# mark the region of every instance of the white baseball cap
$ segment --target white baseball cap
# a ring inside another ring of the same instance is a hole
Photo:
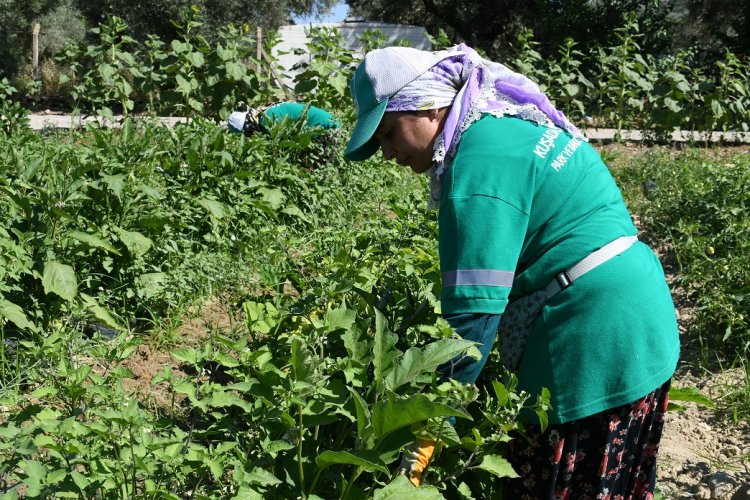
[[[357,68],[350,84],[350,89],[357,111],[357,120],[343,157],[349,160],[361,161],[370,157],[377,151],[379,144],[373,136],[380,123],[390,98],[411,82],[441,61],[460,53],[445,51],[424,51],[407,47],[389,47],[368,52]]]
[[[229,131],[236,133],[242,133],[247,113],[240,111],[235,111],[230,114],[228,121],[228,127]]]

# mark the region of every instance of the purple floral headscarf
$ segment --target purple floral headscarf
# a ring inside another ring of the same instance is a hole
[[[450,106],[442,133],[435,142],[433,159],[434,165],[429,171],[433,203],[438,200],[443,177],[454,155],[462,133],[485,113],[497,116],[514,116],[550,127],[559,127],[578,139],[586,140],[582,133],[558,110],[530,79],[509,69],[504,65],[482,58],[476,51],[464,44],[448,48],[446,52],[455,54],[443,60],[403,88],[388,100],[386,111],[408,111],[432,109]]]

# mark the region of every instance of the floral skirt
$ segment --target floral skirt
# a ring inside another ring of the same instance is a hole
[[[655,391],[632,403],[564,424],[551,425],[541,434],[539,426],[526,426],[529,440],[519,437],[510,442],[510,462],[521,477],[507,481],[504,498],[517,500],[548,499],[602,499],[609,500],[652,499],[656,477],[656,459],[668,402],[669,380]]]

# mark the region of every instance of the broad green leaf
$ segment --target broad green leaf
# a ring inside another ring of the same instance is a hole
[[[332,465],[339,464],[347,464],[356,465],[366,471],[371,472],[379,471],[389,475],[389,470],[380,458],[378,452],[371,450],[356,450],[354,451],[325,451],[316,457],[316,464],[321,468],[325,468]]]
[[[510,392],[508,390],[505,385],[498,381],[493,381],[492,384],[498,402],[502,407],[506,404],[510,396]]]
[[[137,277],[135,281],[138,288],[139,295],[144,298],[148,299],[160,295],[164,290],[167,282],[168,276],[166,273],[156,272],[154,273],[144,273]]]
[[[192,109],[198,111],[202,111],[203,109],[203,104],[199,101],[194,98],[189,98],[188,100],[188,104],[191,108]]]
[[[234,449],[240,445],[237,441],[223,441],[217,445],[213,450],[213,454],[219,454],[219,455],[227,453],[229,451]]]
[[[68,301],[72,301],[76,297],[78,285],[74,270],[71,266],[55,261],[46,261],[44,267],[42,281],[45,293],[48,294],[53,293]]]
[[[426,485],[416,488],[405,475],[399,474],[392,482],[383,488],[375,491],[373,500],[401,500],[405,499],[412,500],[444,500],[438,489],[430,485]]]
[[[115,195],[119,199],[121,199],[123,190],[125,186],[125,176],[122,174],[116,175],[112,175],[102,174],[102,179],[107,186]]]
[[[216,47],[216,54],[220,59],[222,61],[229,61],[236,57],[236,51],[225,48],[223,44],[219,43]]]
[[[105,63],[100,63],[96,69],[105,80],[111,80],[117,73],[117,68],[111,64]]]
[[[86,294],[81,293],[80,296],[84,303],[84,304],[94,317],[106,326],[118,331],[125,331],[127,330],[106,307],[102,306],[96,299]]]
[[[338,93],[340,95],[344,95],[346,91],[348,84],[348,79],[345,74],[341,73],[329,76],[328,80],[328,84],[332,86]]]
[[[171,41],[171,47],[173,51],[179,54],[187,51],[190,50],[191,46],[189,43],[184,42],[175,39]]]
[[[226,367],[236,367],[240,366],[240,362],[233,357],[225,353],[221,352],[217,352],[213,354],[213,359],[218,362],[222,365]]]
[[[538,407],[534,410],[539,420],[539,424],[541,428],[542,432],[544,432],[548,426],[549,418],[546,409],[550,408],[551,393],[545,386],[541,391],[541,392],[537,399],[537,405]]]
[[[403,356],[395,362],[394,368],[386,380],[386,387],[390,390],[395,390],[399,387],[412,381],[421,373],[427,371],[434,371],[440,364],[444,363],[465,352],[476,343],[461,339],[442,339],[429,344],[423,348],[413,347],[407,350]]]
[[[695,403],[712,408],[715,408],[715,403],[695,388],[691,387],[680,388],[672,387],[669,392],[669,401],[675,401],[690,402]]]
[[[376,435],[380,438],[400,428],[432,418],[455,416],[472,420],[471,416],[462,409],[453,408],[442,403],[433,402],[425,394],[416,394],[404,399],[396,399],[396,397],[375,404],[372,413],[372,425]]]
[[[116,255],[121,255],[119,251],[107,240],[98,236],[80,231],[69,231],[68,236],[77,240],[91,248],[101,249]]]
[[[227,76],[236,81],[240,81],[245,75],[247,71],[247,67],[245,65],[232,61],[230,61],[225,64],[225,69]]]
[[[724,114],[725,110],[724,108],[718,100],[715,99],[711,101],[711,109],[716,118],[721,118]]]
[[[197,199],[197,203],[207,210],[209,212],[210,216],[216,219],[220,219],[224,218],[227,214],[227,210],[225,205],[215,200],[204,198]]]
[[[220,390],[216,390],[211,396],[208,406],[214,408],[234,406],[241,408],[247,412],[252,412],[253,408],[251,404],[231,393]]]
[[[668,97],[664,99],[664,103],[667,108],[676,113],[680,112],[682,108],[681,107],[677,101]]]
[[[38,496],[40,493],[40,487],[46,475],[46,470],[42,463],[35,460],[24,460],[20,463],[20,467],[27,476],[28,476],[24,482],[28,488],[27,494],[33,496]]]
[[[281,190],[277,188],[272,189],[261,187],[257,191],[261,196],[263,201],[269,204],[273,210],[277,210],[281,207],[285,200],[285,198]]]
[[[200,166],[200,156],[198,152],[192,147],[188,147],[185,152],[185,156],[188,164],[191,170],[197,170]]]
[[[472,492],[470,488],[466,483],[463,482],[462,481],[458,487],[458,491],[462,498],[466,500],[474,500],[474,498]]]
[[[32,398],[39,399],[47,396],[54,395],[58,395],[58,389],[48,386],[43,386],[34,390],[31,394]]]
[[[234,499],[251,500],[265,500],[267,496],[251,488],[244,486],[240,486],[235,496],[231,497]]]
[[[0,299],[0,318],[4,318],[13,323],[18,327],[25,330],[33,331],[37,331],[37,326],[29,320],[22,308],[18,305],[4,299]]]
[[[566,92],[568,96],[574,96],[578,94],[579,89],[578,85],[574,84],[565,84],[563,87]]]
[[[63,480],[68,474],[66,470],[62,469],[58,469],[48,473],[45,481],[49,484],[56,484]]]
[[[203,457],[202,463],[208,467],[215,481],[220,481],[223,475],[224,469],[218,461],[213,459],[209,457]]]
[[[48,420],[57,420],[61,417],[61,413],[57,410],[51,409],[46,407],[34,416],[41,421]]]
[[[373,360],[375,381],[379,388],[383,386],[386,378],[394,367],[394,360],[402,353],[395,346],[398,339],[397,335],[389,330],[386,318],[382,314],[379,310],[375,309],[376,319],[376,326],[375,339],[373,349]]]
[[[215,151],[210,156],[219,158],[221,166],[229,166],[233,165],[233,158],[231,154],[227,151]]]
[[[291,206],[285,208],[281,210],[281,213],[295,217],[296,217],[305,222],[311,223],[309,218],[296,206]]]
[[[331,332],[338,330],[348,331],[355,323],[356,319],[356,311],[347,309],[346,307],[341,307],[334,309],[328,311],[325,316],[325,323],[326,331]]]
[[[119,228],[117,230],[120,239],[129,251],[132,256],[141,256],[146,254],[152,246],[153,243],[151,239],[136,231],[129,231]]]
[[[296,381],[306,381],[311,372],[307,359],[307,353],[303,342],[298,337],[292,338],[291,355],[291,361],[294,377]]]
[[[275,459],[280,452],[294,449],[296,447],[291,443],[284,440],[274,440],[276,441],[271,441],[266,444],[264,443],[262,444],[264,452],[268,454]]]
[[[89,479],[79,472],[75,471],[71,471],[70,475],[75,483],[81,491],[85,491],[87,487],[88,487],[90,483]]]
[[[151,186],[146,184],[141,183],[134,186],[136,190],[146,195],[150,198],[155,201],[161,200],[163,197],[162,193],[157,189]]]
[[[357,436],[361,439],[363,438],[366,428],[370,425],[371,415],[367,402],[363,399],[361,395],[351,388],[348,388],[352,396],[354,402],[357,415]]]
[[[197,350],[188,348],[184,348],[182,349],[178,349],[171,351],[171,355],[178,360],[194,365],[197,363],[198,355]]]
[[[202,53],[198,52],[190,52],[185,56],[188,61],[190,61],[193,66],[197,67],[201,67],[204,63],[204,58]]]
[[[351,328],[346,330],[343,336],[344,345],[351,360],[363,363],[370,353],[370,346],[366,335],[358,328]]]
[[[33,442],[34,445],[41,448],[56,447],[57,445],[56,441],[51,437],[45,434],[41,434],[34,437]]]
[[[296,83],[294,89],[296,94],[303,93],[307,93],[313,90],[317,85],[317,81],[312,79],[305,79]]]
[[[247,482],[264,486],[274,486],[280,484],[283,482],[271,473],[264,469],[256,467],[250,471],[245,478]]]
[[[502,478],[506,477],[513,478],[519,477],[509,462],[504,458],[498,455],[486,455],[480,464],[475,467],[486,471],[498,477]]]
[[[178,74],[175,79],[176,79],[180,93],[185,94],[183,95],[188,95],[192,93],[192,87],[189,81],[184,78],[183,76]]]

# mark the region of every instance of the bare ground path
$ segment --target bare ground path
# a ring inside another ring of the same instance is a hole
[[[745,422],[737,424],[713,410],[693,403],[685,403],[686,410],[682,412],[672,411],[668,413],[661,445],[657,485],[666,499],[715,499],[750,500],[750,423]],[[740,370],[729,370],[716,375],[708,373],[696,376],[681,368],[673,379],[673,387],[694,387],[713,400],[720,400],[729,385],[740,384],[744,375]]]

